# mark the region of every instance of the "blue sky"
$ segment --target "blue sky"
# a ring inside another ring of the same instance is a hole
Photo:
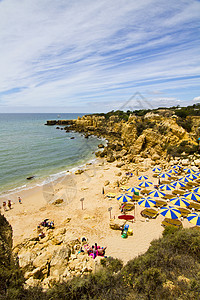
[[[142,0],[138,1],[122,0],[106,0],[97,1],[79,0],[75,1],[67,0],[1,0],[0,5],[0,112],[46,112],[104,112],[114,109],[134,109],[178,105],[188,105],[200,102],[200,2],[192,0],[167,1],[159,0]]]

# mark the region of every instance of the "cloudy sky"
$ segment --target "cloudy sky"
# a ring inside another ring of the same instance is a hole
[[[0,112],[100,112],[115,109],[132,109],[179,105],[189,105],[200,101],[200,1],[190,0],[169,1],[159,0],[104,0],[98,1],[82,0],[0,0]]]

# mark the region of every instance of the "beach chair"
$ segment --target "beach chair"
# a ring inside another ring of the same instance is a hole
[[[129,201],[133,202],[138,201],[144,196],[133,195],[133,198]]]
[[[163,200],[156,200],[156,203],[155,207],[158,207],[167,206],[167,202]]]
[[[174,198],[174,195],[170,194],[166,194],[163,198],[167,199],[171,199]]]
[[[141,216],[142,216],[146,218],[152,219],[150,218],[155,219],[157,217],[158,213],[155,209],[151,208],[147,208],[143,210],[142,209]]]
[[[177,219],[174,219],[166,218],[162,221],[161,225],[164,227],[167,227],[172,226],[178,228],[182,228],[183,226],[181,221]]]
[[[110,219],[110,228],[114,230],[122,230],[124,227],[126,223],[126,221],[124,222],[125,221],[121,222],[116,222],[118,221],[114,219]]]
[[[145,194],[150,194],[148,193],[152,191],[152,189],[144,189],[139,192],[144,195]]]
[[[171,192],[173,193],[171,194],[178,195],[176,194],[182,195],[186,192],[184,191],[179,190],[175,190]]]
[[[190,212],[191,214],[191,211],[189,209],[180,207],[178,209],[180,210],[181,214],[182,217],[186,218],[187,217]]]
[[[188,207],[189,209],[193,209],[192,208],[198,211],[200,210],[200,204],[196,202],[190,201],[189,200],[190,204]]]
[[[123,203],[124,205],[123,211],[125,212],[134,210],[135,206],[133,203],[126,202],[128,203]]]

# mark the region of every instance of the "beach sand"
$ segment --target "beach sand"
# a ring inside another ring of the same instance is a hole
[[[160,215],[155,219],[152,219],[147,222],[139,213],[144,209],[137,204],[135,214],[135,222],[127,222],[133,230],[133,235],[124,240],[121,236],[121,231],[110,229],[110,212],[107,210],[112,206],[111,216],[117,220],[120,213],[118,200],[104,197],[106,193],[111,192],[118,194],[120,191],[118,187],[114,187],[113,183],[122,178],[117,175],[121,170],[123,176],[125,176],[125,172],[116,167],[116,162],[112,163],[103,162],[103,160],[99,160],[94,165],[86,165],[82,174],[77,175],[66,172],[66,175],[53,182],[43,186],[37,186],[28,190],[23,190],[0,198],[0,202],[10,199],[13,203],[13,207],[10,211],[3,212],[13,229],[13,240],[14,246],[20,243],[26,238],[37,237],[36,229],[38,224],[46,218],[54,221],[56,229],[66,227],[69,238],[73,238],[87,237],[90,244],[97,243],[102,246],[107,246],[106,255],[121,259],[125,263],[129,260],[145,252],[149,247],[152,240],[157,239],[162,236],[163,226],[162,228],[161,223],[164,217]],[[138,177],[135,173],[129,180],[127,185],[131,187],[137,186],[139,182]],[[151,169],[146,172],[140,172],[140,175],[149,174],[149,180],[156,184],[158,180],[152,177],[153,173]],[[51,204],[57,199],[62,199],[65,201],[58,205]],[[184,218],[183,227],[191,227],[190,223]],[[18,204],[18,196],[22,197],[22,204]],[[110,181],[110,185],[104,186],[106,180]],[[81,198],[84,198],[82,211],[82,205]],[[101,194],[103,186],[105,194]]]

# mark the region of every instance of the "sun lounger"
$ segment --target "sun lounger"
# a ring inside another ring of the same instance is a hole
[[[183,226],[181,221],[177,219],[175,219],[165,218],[162,222],[162,223],[161,225],[165,227],[172,226],[179,228],[182,228]]]
[[[174,195],[170,194],[167,194],[163,197],[166,199],[170,199],[174,198]]]
[[[132,203],[126,202],[128,203],[124,203],[120,206],[124,205],[123,211],[125,212],[134,210],[135,206],[133,203]]]
[[[148,193],[152,191],[152,189],[144,189],[139,192],[144,195],[145,194],[150,194]]]
[[[156,200],[156,204],[155,207],[160,207],[168,205],[167,204],[167,202],[163,200]]]
[[[121,222],[116,222],[119,220],[111,219],[110,220],[110,228],[116,230],[122,230],[124,227],[126,223],[126,221],[124,222],[125,221]]]
[[[190,201],[190,204],[188,208],[190,209],[194,208],[196,210],[200,210],[200,204],[196,202]]]
[[[151,219],[151,218],[155,219],[157,217],[158,213],[155,209],[151,208],[148,208],[144,209],[141,213],[141,214],[143,217]]]
[[[172,191],[172,194],[179,195],[177,194],[182,195],[186,192],[184,191],[179,190],[176,190]]]
[[[133,195],[133,198],[129,201],[133,202],[138,201],[144,196],[141,196]]]
[[[189,209],[180,207],[178,209],[180,210],[182,218],[183,217],[187,217],[190,212],[191,214],[191,211]]]
[[[189,182],[185,185],[188,187],[194,187],[199,185],[195,182]]]

